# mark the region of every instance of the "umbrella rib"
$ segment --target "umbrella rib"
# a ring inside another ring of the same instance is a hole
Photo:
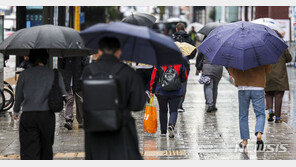
[[[219,46],[219,49],[215,52],[215,56],[213,56],[212,60],[209,62],[212,62],[217,53],[218,53],[227,40],[232,37],[233,34],[237,32],[232,32],[232,33],[222,44],[220,48]],[[213,35],[212,37],[214,37]]]
[[[258,38],[257,38],[258,37],[252,34],[252,36],[258,39],[261,41],[265,44],[266,44],[262,39]],[[271,42],[272,45],[279,50],[279,48]],[[269,47],[265,47],[269,49],[268,50],[270,53],[271,51]]]

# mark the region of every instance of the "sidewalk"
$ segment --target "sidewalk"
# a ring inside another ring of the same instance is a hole
[[[286,123],[277,124],[266,121],[265,132],[263,137],[266,147],[265,152],[255,152],[255,146],[256,138],[254,135],[255,119],[255,115],[251,107],[250,110],[249,123],[251,140],[250,138],[247,152],[242,152],[237,145],[240,141],[238,118],[238,104],[237,89],[229,82],[227,77],[223,77],[219,85],[219,92],[217,104],[218,111],[214,113],[205,113],[205,103],[203,91],[203,85],[198,83],[199,76],[194,75],[195,69],[192,64],[188,85],[188,90],[184,104],[185,112],[179,114],[176,129],[176,136],[173,140],[168,137],[160,137],[159,126],[157,134],[151,134],[143,133],[142,124],[144,112],[132,113],[135,118],[138,132],[140,151],[145,159],[179,159],[202,160],[220,160],[224,159],[231,160],[249,159],[253,160],[258,159],[296,159],[296,132],[292,128],[295,124],[295,120],[292,115],[296,115],[293,110],[296,103],[294,102],[296,81],[295,78],[289,80],[294,82],[290,84],[291,89],[290,96],[285,94],[283,107]],[[71,131],[67,131],[63,126],[63,116],[57,114],[56,136],[54,147],[55,159],[83,159],[84,151],[84,134],[83,130],[79,129],[76,121],[74,122],[75,130]],[[18,159],[19,150],[18,131],[18,123],[12,120],[8,114],[6,117],[0,117],[0,159]],[[288,74],[295,76],[296,70],[290,69]]]

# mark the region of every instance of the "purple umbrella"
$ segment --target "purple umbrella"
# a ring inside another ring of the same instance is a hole
[[[217,27],[211,32],[205,40],[198,48],[203,54],[207,57],[211,64],[222,65],[227,67],[231,67],[236,69],[245,70],[249,69],[263,65],[271,64],[275,64],[282,53],[286,50],[288,46],[284,42],[274,31],[264,25],[256,24],[248,22],[241,21]]]

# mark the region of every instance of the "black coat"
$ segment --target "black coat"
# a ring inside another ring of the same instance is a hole
[[[59,59],[58,64],[58,66],[63,75],[65,86],[65,88],[67,92],[71,90],[71,80],[73,77],[72,86],[72,90],[76,92],[81,90],[81,79],[82,72],[84,67],[89,64],[89,60],[88,57],[83,56],[81,57],[77,57],[65,58]]]
[[[116,132],[85,132],[85,145],[86,159],[108,159],[112,160],[116,159],[129,160],[142,159],[142,158],[139,152],[138,143],[137,133],[134,119],[131,115],[130,111],[139,111],[143,109],[145,104],[145,92],[142,79],[133,69],[126,65],[126,67],[122,69],[122,71],[117,74],[119,82],[121,89],[122,103],[124,103],[119,106],[123,106],[124,124],[120,130]],[[100,66],[99,68],[106,72],[110,71],[114,65],[120,61],[111,55],[102,55],[99,61],[91,64],[85,68],[82,75],[82,80],[92,74],[90,70],[91,66]]]
[[[196,46],[196,44],[194,42],[186,32],[182,30],[179,31],[173,34],[173,38],[175,41],[182,42],[186,42],[194,46]]]

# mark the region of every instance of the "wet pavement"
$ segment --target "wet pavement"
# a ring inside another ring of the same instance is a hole
[[[203,91],[203,85],[198,83],[199,76],[194,75],[195,70],[193,65],[188,84],[188,90],[184,104],[185,113],[179,113],[176,128],[176,136],[172,139],[160,136],[159,127],[156,134],[143,133],[142,126],[142,119],[145,111],[133,113],[134,118],[135,116],[138,133],[140,151],[145,159],[151,160],[156,159],[162,160],[167,159],[171,160],[176,159],[205,160],[233,160],[248,159],[252,160],[259,159],[266,159],[270,160],[277,159],[296,159],[296,103],[293,98],[296,98],[296,69],[293,67],[289,67],[290,86],[291,91],[286,93],[284,97],[283,108],[283,116],[285,123],[277,124],[266,121],[265,132],[263,136],[265,143],[265,150],[258,153],[255,149],[256,138],[254,134],[255,120],[255,115],[251,106],[250,110],[249,121],[251,137],[247,150],[243,151],[237,145],[240,141],[238,118],[238,104],[237,89],[229,82],[226,72],[219,85],[219,93],[217,103],[218,112],[208,113],[205,112],[205,103]],[[54,147],[55,159],[83,159],[84,155],[84,133],[82,129],[78,129],[78,123],[74,122],[75,128],[71,131],[66,130],[63,126],[64,119],[62,114],[57,114],[56,135]],[[18,129],[18,122],[12,120],[8,113],[4,116],[0,117],[0,159],[18,159],[19,150]]]

